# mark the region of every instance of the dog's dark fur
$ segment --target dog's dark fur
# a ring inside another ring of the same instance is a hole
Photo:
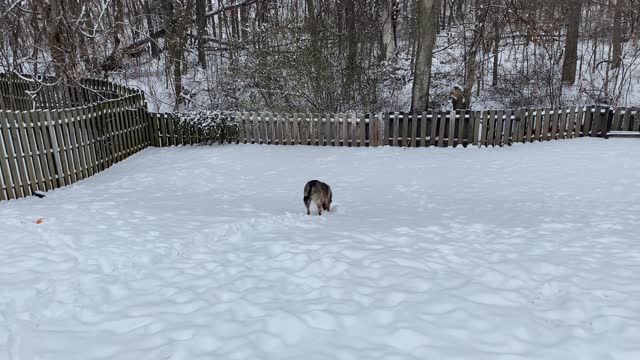
[[[332,200],[332,191],[329,185],[324,183],[317,180],[311,180],[305,185],[304,190],[304,195],[303,200],[307,210],[307,215],[310,215],[310,206],[312,201],[316,204],[318,211],[318,215],[322,215],[322,209],[330,212],[330,208]]]

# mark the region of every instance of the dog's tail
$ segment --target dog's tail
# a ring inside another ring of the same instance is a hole
[[[309,201],[311,197],[312,193],[312,186],[309,186],[308,190],[303,199],[303,200],[305,203]]]
[[[310,201],[311,195],[312,197],[313,188],[316,184],[317,182],[316,180],[312,180],[307,184],[308,186],[308,188],[304,197],[303,196],[303,200],[306,204],[306,202]]]

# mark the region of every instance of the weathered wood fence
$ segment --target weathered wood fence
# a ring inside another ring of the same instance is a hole
[[[367,146],[445,147],[452,146],[497,146],[589,136],[606,137],[609,131],[640,131],[640,116],[637,109],[594,107],[571,107],[552,109],[532,109],[481,111],[439,111],[418,113],[394,113],[347,115],[343,114],[294,114],[238,113],[236,118],[240,126],[240,137],[238,142],[256,144],[338,146],[362,147]],[[197,128],[190,129],[178,126],[178,120],[167,114],[150,114],[152,136],[155,146],[185,145],[199,143],[202,137]]]
[[[0,200],[14,199],[72,184],[103,170],[148,146],[158,147],[201,143],[206,138],[201,127],[181,124],[173,115],[148,113],[143,92],[101,80],[86,79],[72,85],[41,86],[27,78],[0,74]],[[417,113],[339,114],[297,114],[235,113],[240,132],[236,142],[256,144],[367,147],[386,146],[424,147],[429,146],[497,146],[589,136],[607,137],[610,131],[640,131],[640,116],[635,108],[602,108],[593,106],[550,109],[529,109],[486,111],[440,111]],[[54,84],[56,79],[40,79]]]
[[[35,97],[22,98],[8,96],[2,91],[3,104],[13,110],[0,110],[0,200],[20,198],[31,195],[37,191],[45,191],[72,184],[103,170],[150,145],[149,130],[144,95],[140,92],[101,81],[87,80],[85,88],[55,90],[45,91],[41,102]],[[63,109],[55,109],[64,104],[74,104],[94,100],[98,101],[87,105]],[[0,79],[0,88],[24,86],[21,82],[17,85]],[[54,109],[24,111],[46,105]]]

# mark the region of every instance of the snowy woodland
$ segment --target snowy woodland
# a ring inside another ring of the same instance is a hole
[[[201,109],[286,112],[356,112],[401,111],[458,107],[475,109],[604,104],[615,106],[637,106],[640,100],[640,0],[240,0],[0,0],[0,71],[40,75],[56,75],[66,83],[87,76],[101,76],[145,90],[152,112]],[[454,96],[460,103],[452,103],[452,87],[458,86],[464,94]]]

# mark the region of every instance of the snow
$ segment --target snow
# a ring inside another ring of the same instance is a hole
[[[636,139],[582,139],[483,149],[345,148],[251,145],[150,148],[83,182],[47,193],[45,197],[0,202],[0,360],[79,359],[636,359],[640,358],[640,191],[640,142]],[[306,216],[302,198],[305,181],[315,178],[331,184],[334,195],[334,212],[320,216]]]

